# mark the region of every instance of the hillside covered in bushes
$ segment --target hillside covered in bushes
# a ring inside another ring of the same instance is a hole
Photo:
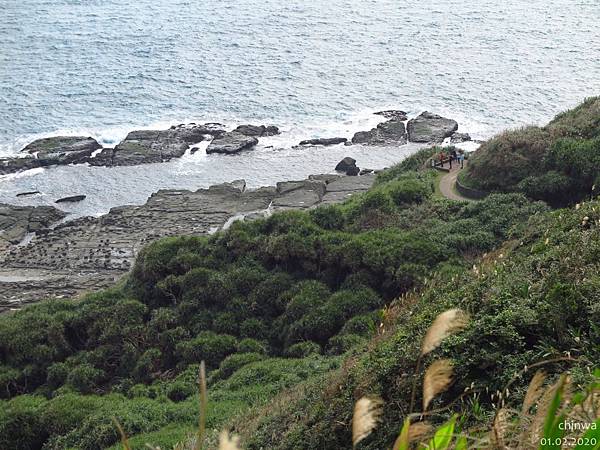
[[[229,230],[212,236],[167,238],[150,245],[140,254],[130,275],[117,287],[76,300],[43,302],[0,319],[0,449],[100,449],[118,446],[119,436],[110,417],[116,416],[136,450],[148,443],[166,449],[183,440],[197,427],[197,365],[204,360],[208,369],[209,430],[231,429],[241,435],[245,449],[335,449],[351,447],[350,424],[354,402],[363,395],[380,395],[387,403],[383,423],[359,448],[381,449],[391,446],[408,411],[413,381],[420,376],[415,367],[419,340],[435,316],[448,308],[461,308],[473,317],[467,330],[447,340],[435,355],[454,359],[457,380],[439,404],[455,399],[470,385],[478,392],[435,417],[443,421],[453,410],[460,411],[462,428],[490,423],[494,410],[493,392],[500,390],[526,365],[554,358],[546,369],[555,374],[570,368],[575,383],[585,383],[600,357],[599,301],[600,205],[596,200],[576,208],[553,210],[543,202],[531,200],[521,193],[498,193],[474,203],[453,202],[437,196],[435,171],[425,168],[427,159],[440,149],[425,149],[382,174],[373,189],[340,205],[319,207],[308,212],[280,212],[267,219],[234,223]],[[585,133],[565,149],[597,144],[600,130],[597,98],[554,120],[554,133]],[[528,374],[515,382],[515,399],[522,397]],[[472,162],[473,175],[485,157],[478,155]]]
[[[519,129],[506,131],[484,143],[470,160],[467,172],[460,179],[465,185],[491,192],[520,192],[533,199],[542,200],[554,206],[563,206],[588,198],[596,193],[596,189],[600,189],[600,97],[591,97],[573,109],[560,114],[544,127],[530,126]]]

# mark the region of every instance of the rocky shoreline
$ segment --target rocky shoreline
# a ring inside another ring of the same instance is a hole
[[[249,220],[270,215],[274,211],[284,209],[307,209],[323,204],[342,202],[352,195],[369,190],[377,176],[369,169],[360,169],[353,158],[346,157],[335,168],[338,174],[312,175],[305,180],[281,182],[274,186],[248,190],[243,180],[220,184],[192,192],[187,190],[162,190],[155,193],[142,206],[120,206],[99,217],[85,217],[65,222],[66,213],[51,206],[35,207],[0,204],[0,313],[43,299],[73,297],[85,292],[110,286],[129,271],[139,250],[148,243],[163,237],[178,235],[206,235],[228,227],[235,220]],[[114,148],[103,148],[94,139],[86,137],[58,137],[36,140],[22,150],[26,157],[0,160],[0,175],[38,167],[73,164],[85,164],[107,166],[123,166],[161,162],[180,157],[199,142],[210,141],[205,153],[234,154],[254,147],[261,137],[277,135],[280,129],[271,125],[241,125],[229,132],[219,123],[176,125],[167,130],[151,130],[133,131]],[[460,141],[471,139],[466,135],[455,133],[458,127],[456,121],[425,112],[409,121],[404,111],[389,110],[376,113],[387,119],[371,130],[358,132],[351,138],[319,138],[302,141],[302,146],[349,145],[398,146],[410,142],[440,143],[455,134]],[[84,195],[73,195],[58,200],[62,202],[83,201]]]
[[[213,186],[195,191],[163,190],[152,195],[144,205],[113,208],[108,214],[97,218],[87,217],[63,223],[64,213],[52,207],[21,207],[0,204],[0,312],[44,299],[73,297],[84,292],[110,286],[130,269],[136,255],[143,246],[162,237],[178,235],[206,235],[228,227],[234,220],[249,220],[270,215],[273,211],[285,209],[306,209],[322,204],[342,202],[353,194],[366,191],[374,182],[375,174],[354,177],[334,174],[312,175],[306,180],[281,182],[274,186],[247,190],[243,180]]]

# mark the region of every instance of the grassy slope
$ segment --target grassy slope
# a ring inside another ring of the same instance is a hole
[[[325,386],[309,384],[283,396],[285,401],[276,400],[248,419],[234,421],[233,425],[244,437],[248,448],[296,449],[313,448],[325,449],[348,448],[351,441],[349,425],[354,402],[363,395],[381,395],[387,404],[383,424],[360,448],[385,449],[394,441],[408,408],[418,347],[416,343],[437,313],[451,307],[459,307],[471,312],[473,321],[465,332],[449,340],[433,357],[445,356],[456,360],[457,380],[452,389],[436,406],[446,404],[473,383],[480,393],[476,402],[469,399],[437,417],[441,421],[453,410],[461,412],[465,428],[489,422],[494,410],[489,394],[503,388],[524,365],[570,354],[578,361],[552,364],[545,367],[552,374],[571,368],[575,383],[584,383],[590,371],[600,359],[600,327],[596,320],[600,311],[600,202],[594,201],[579,209],[560,210],[534,218],[527,232],[516,240],[509,241],[499,250],[488,255],[477,268],[453,277],[441,276],[434,278],[423,292],[401,298],[393,311],[385,334],[372,340],[368,347],[347,358],[343,366],[331,374]],[[517,381],[514,402],[518,405],[532,372]]]

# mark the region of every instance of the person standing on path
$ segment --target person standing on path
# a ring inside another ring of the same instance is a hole
[[[464,167],[464,160],[465,158],[464,151],[461,150],[459,153],[458,157],[458,161],[459,159],[461,169],[465,168]]]

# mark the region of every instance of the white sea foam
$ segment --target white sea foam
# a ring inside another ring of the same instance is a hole
[[[0,175],[0,182],[7,182],[12,180],[16,180],[24,178],[31,177],[43,173],[45,169],[43,168],[34,168],[20,172],[3,175]]]

